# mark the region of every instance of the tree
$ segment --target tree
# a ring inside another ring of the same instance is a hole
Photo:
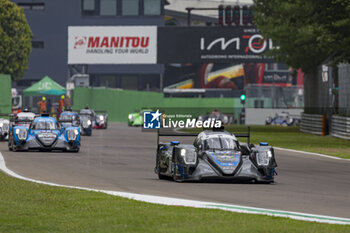
[[[305,74],[305,112],[324,114],[321,109],[326,106],[320,106],[320,95],[318,85],[317,67],[327,59],[331,61],[335,64],[341,61],[350,61],[350,35],[349,31],[350,25],[350,0],[310,0],[306,1],[302,0],[255,0],[254,15],[254,20],[257,26],[265,37],[270,38],[281,47],[270,52],[277,60],[287,64],[295,68],[301,68]]]
[[[32,33],[26,19],[22,9],[15,4],[8,0],[0,0],[0,69],[0,73],[9,74],[11,75],[13,80],[19,80],[23,76],[24,72],[27,68],[30,53],[32,48],[31,43]]]

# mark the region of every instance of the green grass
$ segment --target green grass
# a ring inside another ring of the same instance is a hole
[[[319,136],[300,132],[298,127],[267,126],[251,126],[251,142],[255,144],[262,142],[269,142],[269,144],[276,147],[280,147],[311,152],[319,153],[350,159],[350,140],[347,140],[336,138],[329,136]],[[247,132],[247,126],[234,125],[225,127],[225,129],[234,132]],[[191,132],[200,132],[202,129],[187,129],[184,131]],[[239,139],[243,141],[245,140]]]
[[[77,233],[82,232],[235,232],[239,233],[258,232],[264,233],[273,232],[306,232],[310,233],[350,232],[350,226],[334,225],[299,221],[283,218],[246,214],[240,214],[217,210],[211,210],[182,207],[174,207],[144,203],[127,199],[115,197],[101,193],[48,186],[19,180],[8,176],[0,171],[0,232],[73,232]]]

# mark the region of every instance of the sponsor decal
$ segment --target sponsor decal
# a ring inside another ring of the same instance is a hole
[[[68,56],[68,63],[71,64],[155,64],[157,59],[157,50],[156,46],[157,42],[157,28],[153,26],[132,26],[128,27],[124,26],[107,26],[77,27],[69,27]]]

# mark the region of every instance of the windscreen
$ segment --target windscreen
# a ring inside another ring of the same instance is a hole
[[[49,122],[41,121],[43,122],[38,122],[34,123],[33,128],[35,130],[57,130],[58,128],[56,123],[54,122]]]
[[[237,148],[237,147],[236,143],[234,139],[230,137],[216,136],[217,137],[212,137],[205,140],[205,149],[226,149],[233,150]]]
[[[71,115],[65,114],[67,115],[61,115],[59,119],[62,120],[69,120],[73,121],[76,120],[77,117],[75,115]]]
[[[80,114],[83,115],[93,115],[93,112],[91,110],[87,109],[82,109],[81,111],[80,109]]]

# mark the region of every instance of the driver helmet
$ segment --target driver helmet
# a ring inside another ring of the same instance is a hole
[[[89,109],[89,106],[87,105],[86,104],[85,109]]]

